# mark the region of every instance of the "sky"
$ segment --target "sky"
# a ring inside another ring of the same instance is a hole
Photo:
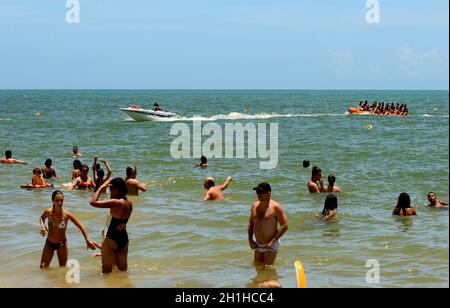
[[[370,0],[379,3],[379,23],[368,23],[365,16],[372,8],[366,8],[366,0],[166,0],[162,1],[146,0],[79,0],[79,23],[67,23],[66,12],[74,12],[65,5],[78,0],[0,0],[0,89],[379,89],[448,90],[449,82],[449,2],[445,0]]]

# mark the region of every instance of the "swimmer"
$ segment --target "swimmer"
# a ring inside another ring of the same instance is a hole
[[[95,184],[89,176],[88,177],[89,168],[87,165],[83,165],[81,169],[81,173],[80,176],[75,179],[75,180],[69,188],[69,190],[79,189],[80,190],[88,190],[95,189]]]
[[[397,205],[396,206],[392,211],[392,215],[401,216],[411,216],[416,215],[416,213],[415,209],[411,207],[411,203],[410,196],[406,193],[401,193],[399,196]]]
[[[317,166],[313,166],[312,171],[311,178],[309,182],[308,183],[308,189],[310,193],[316,193],[325,192],[325,190],[322,177],[322,170]]]
[[[228,187],[229,183],[233,180],[231,176],[229,176],[226,180],[223,185],[217,186],[215,184],[215,179],[211,177],[207,177],[204,181],[204,187],[207,191],[207,192],[204,197],[204,201],[224,201],[225,199],[223,195],[223,191]]]
[[[331,194],[326,197],[324,206],[323,211],[317,217],[323,220],[327,220],[337,215],[338,201],[338,200],[336,196],[332,194]]]
[[[48,234],[45,245],[43,249],[40,266],[40,268],[45,268],[49,267],[55,251],[57,252],[60,267],[66,266],[68,255],[68,249],[66,235],[67,224],[69,220],[79,228],[85,239],[88,249],[95,250],[95,242],[91,241],[86,230],[76,217],[63,209],[64,197],[63,193],[60,191],[54,191],[52,197],[53,207],[44,211],[40,218],[40,233],[44,238],[48,232]],[[45,227],[45,219],[48,219],[48,229]]]
[[[73,180],[74,180],[80,176],[81,174],[82,163],[77,159],[76,158],[73,162],[72,179]]]
[[[139,191],[147,192],[147,188],[145,184],[140,182],[136,179],[137,177],[137,166],[131,167],[130,166],[126,168],[126,177],[125,181],[128,189],[128,195],[139,195]]]
[[[31,164],[31,163],[15,159],[16,158],[12,158],[12,151],[8,150],[6,151],[5,152],[5,157],[0,160],[0,163],[3,164]]]
[[[33,171],[32,186],[47,187],[51,187],[51,185],[45,182],[45,181],[42,175],[41,174],[41,169],[37,168],[34,168]]]
[[[77,146],[74,146],[72,150],[73,151],[72,154],[73,158],[80,158],[82,155]]]
[[[50,179],[53,177],[57,177],[56,172],[52,167],[52,161],[51,159],[47,159],[44,164],[45,166],[45,168],[42,168],[42,173],[44,178],[46,179]]]
[[[258,201],[252,205],[248,228],[248,240],[250,248],[254,250],[254,261],[255,265],[271,266],[275,263],[277,252],[280,246],[280,239],[288,229],[288,219],[283,207],[275,201],[271,199],[271,187],[269,183],[263,182],[253,189],[256,191]],[[278,230],[278,223],[280,227]],[[255,241],[253,238],[255,235]]]
[[[448,206],[448,203],[446,202],[437,200],[437,197],[435,193],[433,192],[429,192],[427,196],[427,198],[429,202],[429,206],[432,207],[437,207]]]
[[[210,165],[208,165],[208,161],[206,157],[204,156],[202,156],[201,159],[201,163],[194,166],[196,166],[197,167],[206,168]]]
[[[128,190],[125,181],[121,178],[116,178],[110,181],[105,181],[94,194],[90,202],[91,206],[98,208],[106,208],[110,209],[111,220],[105,237],[101,247],[102,269],[102,273],[110,273],[115,263],[120,271],[127,271],[128,262],[127,261],[129,241],[126,226],[133,210],[133,205],[131,201],[127,199]],[[107,188],[108,186],[111,192],[110,199],[106,200],[99,200],[100,195],[102,190]]]
[[[342,192],[341,188],[337,186],[334,185],[336,178],[334,174],[329,174],[328,179],[328,183],[329,183],[327,187],[326,188],[326,192],[333,193],[337,193]]]
[[[99,156],[94,156],[93,171],[93,178],[95,185],[94,193],[103,183],[104,182],[110,179],[112,174],[112,170],[108,162],[104,160],[100,160],[105,166],[108,172],[106,176],[106,177],[103,169],[101,169],[100,164],[97,163],[98,157]],[[106,193],[106,188],[103,192],[101,193]]]

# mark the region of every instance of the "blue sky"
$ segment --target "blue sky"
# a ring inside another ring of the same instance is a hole
[[[80,0],[80,24],[68,24],[65,19],[66,9],[65,0],[0,0],[0,89],[217,89],[449,89],[449,4],[447,0],[380,0],[381,24],[368,24],[365,19],[366,11],[366,0],[303,0],[174,0],[158,1]]]

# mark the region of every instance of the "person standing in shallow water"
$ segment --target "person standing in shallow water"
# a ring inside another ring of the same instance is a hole
[[[145,184],[138,181],[137,178],[137,166],[131,167],[130,166],[126,168],[126,177],[125,181],[127,186],[129,196],[130,195],[139,195],[139,191],[147,192],[147,188]]]
[[[60,191],[54,191],[52,197],[53,207],[46,210],[40,217],[40,234],[44,237],[48,234],[42,254],[40,265],[41,268],[47,268],[50,264],[55,251],[57,252],[60,267],[61,266],[66,266],[68,255],[68,248],[66,234],[67,225],[69,220],[73,222],[81,231],[86,241],[87,247],[89,249],[95,250],[96,244],[89,239],[87,231],[75,216],[63,209],[64,197],[63,193]],[[48,220],[48,230],[45,226],[45,221]]]
[[[121,178],[116,178],[110,181],[105,181],[94,194],[90,202],[91,206],[98,208],[106,208],[110,209],[111,220],[105,237],[101,246],[102,270],[103,273],[111,273],[113,266],[115,263],[120,271],[127,271],[128,263],[127,261],[129,242],[126,226],[133,210],[133,205],[131,201],[127,199],[128,190],[125,181]],[[107,188],[108,186],[111,192],[110,199],[106,200],[99,200],[102,190]]]
[[[258,202],[255,202],[252,206],[248,228],[248,240],[250,248],[254,250],[254,261],[255,265],[259,265],[270,266],[274,264],[276,259],[277,253],[280,246],[280,239],[288,229],[288,219],[283,207],[275,201],[271,199],[271,187],[269,183],[263,182],[254,188],[257,194]],[[278,230],[278,223],[280,227]]]
[[[317,166],[313,166],[311,176],[311,178],[308,183],[308,189],[310,193],[316,193],[325,192],[325,190],[322,177],[322,170]]]
[[[213,177],[207,177],[204,181],[204,187],[207,191],[205,195],[203,200],[206,201],[224,201],[225,199],[223,193],[224,190],[228,187],[230,182],[233,180],[231,176],[229,176],[224,183],[224,184],[215,186],[215,181]]]
[[[416,213],[415,209],[411,207],[411,203],[410,196],[406,193],[401,193],[399,196],[397,205],[396,206],[392,211],[392,215],[399,216],[411,216],[416,215]]]

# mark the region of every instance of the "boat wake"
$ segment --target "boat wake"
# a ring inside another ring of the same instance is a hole
[[[163,118],[155,117],[153,121],[164,122],[171,122],[202,121],[218,121],[231,120],[235,121],[244,120],[261,120],[281,118],[311,117],[332,116],[345,116],[345,113],[339,114],[331,114],[326,113],[320,114],[279,114],[275,113],[269,114],[247,114],[234,112],[227,114],[222,114],[214,115],[209,117],[205,117],[200,115],[195,115],[191,117],[171,118]]]

